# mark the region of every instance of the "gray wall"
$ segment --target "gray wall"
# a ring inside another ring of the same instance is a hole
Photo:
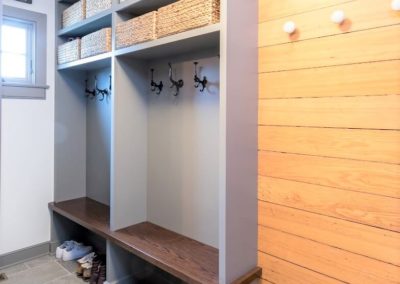
[[[99,97],[95,99],[87,99],[86,112],[86,132],[87,136],[86,153],[86,193],[88,197],[108,205],[110,204],[110,172],[111,128],[111,97],[107,97],[101,102]],[[88,81],[89,89],[94,89],[94,79],[97,75],[97,84],[99,89],[109,89],[109,76],[111,73],[111,68],[106,68],[95,72],[90,72],[88,75],[89,83]]]
[[[183,79],[185,84],[177,98],[170,94],[175,90],[169,87],[167,62],[155,62],[149,66],[156,68],[155,81],[163,80],[165,86],[162,94],[158,96],[154,93],[149,95],[148,120],[148,179],[147,212],[149,221],[218,248],[218,191],[219,157],[218,151],[219,135],[219,59],[214,52],[214,57],[199,59],[200,75],[208,78],[209,84],[206,90],[202,93],[194,88],[193,83],[194,69],[193,60],[187,60],[173,64],[173,69],[177,79]]]

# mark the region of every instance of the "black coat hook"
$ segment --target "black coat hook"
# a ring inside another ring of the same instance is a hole
[[[102,96],[100,100],[101,101],[102,101],[106,98],[104,97],[109,95],[109,89],[99,89],[97,83],[97,77],[95,77],[95,89],[97,93],[97,95]]]
[[[152,92],[156,91],[156,94],[159,95],[162,91],[163,87],[163,83],[161,80],[159,84],[157,84],[154,80],[154,69],[151,69],[151,90]]]
[[[85,82],[86,87],[85,88],[86,97],[89,97],[94,98],[96,95],[96,91],[95,89],[91,90],[89,90],[88,85],[88,79],[86,79]]]
[[[171,63],[168,63],[169,67],[169,77],[171,84],[170,88],[176,87],[176,91],[174,95],[174,96],[178,96],[179,95],[179,91],[184,85],[184,81],[181,79],[177,81],[172,78],[172,67]]]
[[[194,80],[195,84],[194,86],[195,88],[199,88],[200,85],[202,85],[202,89],[201,87],[200,92],[204,92],[205,89],[208,82],[206,76],[203,77],[203,80],[201,80],[198,76],[197,72],[197,68],[198,62],[194,62],[195,70]]]

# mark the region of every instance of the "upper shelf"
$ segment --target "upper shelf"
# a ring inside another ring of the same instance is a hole
[[[133,58],[153,60],[161,58],[165,58],[171,56],[184,54],[197,51],[210,49],[213,48],[217,53],[219,45],[220,24],[212,25],[169,36],[155,40],[117,50],[117,51],[106,53],[72,62],[59,65],[57,70],[92,70],[97,69],[111,65],[111,59],[113,55],[120,57],[133,57]]]
[[[97,14],[80,22],[60,30],[58,33],[59,36],[70,37],[84,36],[90,33],[106,27],[111,27],[112,21],[112,9],[108,9]]]
[[[220,33],[220,23],[196,29],[165,37],[151,41],[131,46],[115,51],[115,56],[125,56],[143,59],[156,59],[174,55],[183,54],[193,51],[196,51],[219,47]]]
[[[113,53],[110,52],[106,53],[90,57],[67,63],[59,65],[58,66],[58,70],[93,70],[111,66],[111,60],[112,54]]]
[[[156,10],[159,8],[167,5],[177,1],[178,0],[127,0],[125,1],[120,3],[116,5],[115,11],[118,12],[126,12],[130,13],[134,15],[139,15],[152,11]]]
[[[115,232],[110,230],[109,221],[109,207],[88,198],[81,198],[68,201],[55,203],[50,203],[49,208],[58,213],[101,236],[115,243],[130,252],[177,277],[188,283],[218,283],[218,250],[189,238],[163,228],[148,222],[137,224]]]

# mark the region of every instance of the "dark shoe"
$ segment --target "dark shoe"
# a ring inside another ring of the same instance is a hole
[[[94,258],[93,261],[91,270],[91,274],[89,282],[91,284],[97,284],[97,283],[99,276],[99,267],[101,264],[101,259],[98,257]]]
[[[106,266],[107,265],[103,264],[99,266],[99,276],[97,284],[103,284],[106,280]]]

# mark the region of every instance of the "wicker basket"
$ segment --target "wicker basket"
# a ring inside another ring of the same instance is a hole
[[[88,18],[95,15],[96,14],[108,9],[110,9],[112,4],[112,0],[86,0],[86,18]]]
[[[70,41],[59,46],[58,49],[58,64],[62,64],[78,60],[81,58],[81,41],[80,39],[77,39]]]
[[[62,17],[62,24],[63,28],[67,27],[84,20],[86,17],[86,0],[80,0],[68,8],[64,10]]]
[[[116,48],[121,48],[129,46],[143,42],[153,40],[157,38],[156,33],[156,29],[157,13],[158,12],[154,11],[121,23],[117,24],[116,29]]]
[[[81,58],[84,58],[111,51],[111,40],[112,32],[111,28],[105,28],[85,36],[81,40]]]
[[[158,10],[157,27],[157,37],[163,37],[169,35],[178,33],[199,27],[217,23],[220,21],[220,0],[181,0],[167,6],[163,7]]]

